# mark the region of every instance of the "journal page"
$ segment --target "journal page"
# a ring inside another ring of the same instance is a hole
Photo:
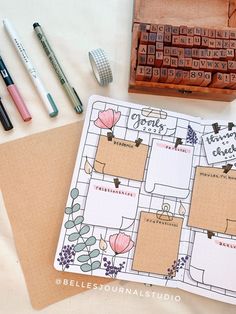
[[[217,230],[198,228],[196,216],[190,216],[190,212],[196,215],[194,195],[194,186],[198,183],[196,171],[207,164],[202,137],[204,130],[201,119],[144,105],[134,104],[93,95],[89,102],[80,146],[67,202],[55,259],[55,266],[57,270],[79,273],[173,287],[180,287],[193,292],[234,303],[225,286],[223,295],[218,286],[214,288],[210,282],[199,281],[199,276],[194,276],[192,268],[205,268],[195,260],[197,248],[197,235],[201,232],[207,240],[211,235],[213,240]],[[207,223],[205,217],[200,218],[201,223]],[[230,221],[229,231],[233,228]]]
[[[206,121],[202,120],[203,133],[199,158],[199,166],[195,169],[192,195],[187,225],[191,228],[191,241],[189,247],[190,264],[189,265],[189,276],[184,279],[189,285],[188,290],[199,293],[205,296],[213,297],[217,296],[218,300],[225,301],[236,304],[236,273],[234,270],[236,262],[236,212],[235,208],[236,200],[236,129],[233,122],[219,121]]]

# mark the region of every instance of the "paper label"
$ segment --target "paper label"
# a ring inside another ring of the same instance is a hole
[[[228,128],[224,128],[226,129],[220,130],[218,134],[216,134],[213,132],[207,134],[203,136],[202,137],[206,154],[206,157],[209,164],[211,164],[231,160],[236,158],[236,130],[228,131]]]

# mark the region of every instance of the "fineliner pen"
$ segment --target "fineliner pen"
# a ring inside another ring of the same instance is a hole
[[[7,89],[19,112],[21,116],[24,121],[28,121],[32,119],[32,118],[17,88],[12,79],[8,70],[5,65],[1,56],[0,57],[0,73],[6,85]]]
[[[8,19],[3,19],[3,23],[7,32],[13,43],[16,50],[29,74],[37,90],[50,117],[54,117],[58,115],[58,110],[54,101],[51,95],[46,90],[41,80],[26,51],[17,33]]]
[[[13,129],[13,126],[9,117],[2,103],[1,98],[0,99],[0,122],[1,122],[3,127],[5,131],[9,131],[9,130]]]
[[[75,90],[70,84],[63,71],[51,47],[41,27],[38,23],[34,23],[33,26],[36,33],[41,43],[43,48],[51,63],[59,79],[61,84],[65,90],[74,108],[77,113],[82,113],[83,109],[82,107],[82,103],[78,95]]]

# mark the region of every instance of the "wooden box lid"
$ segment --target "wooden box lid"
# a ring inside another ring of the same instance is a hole
[[[234,10],[236,5],[235,0],[134,0],[134,11],[133,22],[139,23],[158,24],[182,25],[212,27],[216,28],[219,27],[224,28],[222,27],[234,26],[230,21],[230,17]]]

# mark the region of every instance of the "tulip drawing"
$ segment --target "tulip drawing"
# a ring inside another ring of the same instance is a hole
[[[111,247],[115,254],[113,256],[111,261],[110,261],[105,257],[103,258],[105,270],[105,275],[110,277],[112,278],[116,278],[118,273],[122,271],[123,270],[125,266],[125,262],[120,263],[117,267],[115,264],[115,257],[119,254],[123,254],[129,251],[134,247],[134,242],[130,239],[132,238],[124,233],[118,233],[120,234],[115,234],[110,236],[109,239],[109,243]]]
[[[112,129],[116,123],[117,123],[120,118],[121,114],[121,112],[113,110],[114,109],[106,109],[108,110],[101,111],[99,112],[98,117],[94,122],[97,127],[104,129],[110,129],[112,132]]]
[[[109,238],[109,243],[111,247],[115,254],[115,255],[119,254],[123,254],[129,251],[133,248],[134,244],[134,243],[131,239],[131,237],[121,232],[122,233],[111,235]]]

